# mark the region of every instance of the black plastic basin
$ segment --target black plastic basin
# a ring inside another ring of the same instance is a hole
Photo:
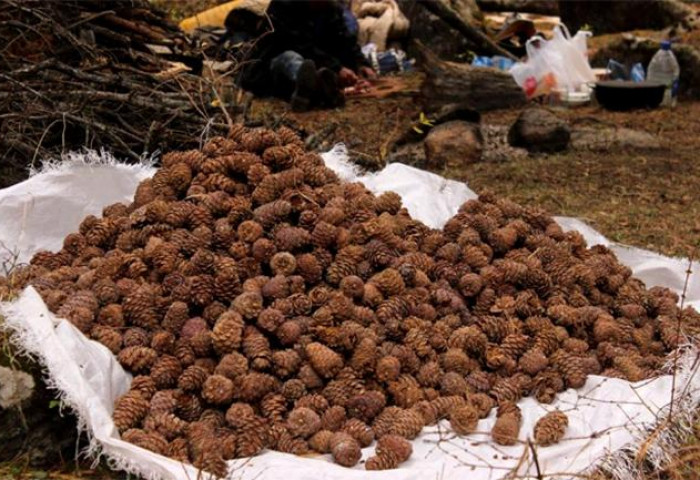
[[[657,108],[663,100],[665,88],[663,84],[650,82],[614,81],[604,81],[596,83],[595,92],[596,99],[601,106],[609,110],[620,111],[638,109],[650,109]]]

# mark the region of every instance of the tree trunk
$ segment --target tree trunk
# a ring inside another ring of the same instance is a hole
[[[484,33],[470,25],[460,18],[458,14],[445,3],[440,0],[421,0],[420,4],[432,13],[442,19],[451,27],[458,31],[480,49],[487,53],[494,55],[500,55],[517,61],[517,58],[509,52],[495,43]]]
[[[427,75],[421,93],[423,97],[425,111],[436,110],[441,106],[448,104],[460,104],[478,111],[483,111],[521,106],[527,103],[525,95],[521,88],[517,85],[510,74],[493,68],[473,67],[469,65],[443,61],[424,47],[418,46],[418,50]]]
[[[507,12],[530,13],[544,15],[559,16],[559,5],[557,0],[476,0],[481,10],[491,12]]]
[[[595,34],[622,32],[643,29],[659,30],[675,24],[681,22],[694,13],[693,9],[678,0],[634,0],[620,1],[598,0],[559,0],[559,6],[562,22],[568,26],[572,34],[585,25],[591,26]]]

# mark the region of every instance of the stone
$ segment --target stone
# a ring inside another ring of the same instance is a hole
[[[25,372],[18,370],[13,370],[9,368],[0,366],[0,408],[7,409],[13,407],[20,407],[24,401],[30,398],[34,390],[35,384],[32,376]]]
[[[520,114],[508,133],[508,141],[511,146],[525,148],[531,152],[555,152],[565,150],[569,144],[571,132],[567,123],[548,110],[541,108],[529,108]]]
[[[483,148],[483,138],[479,125],[474,123],[456,120],[441,124],[433,128],[425,139],[424,144],[426,159],[426,167],[436,169],[452,168],[477,162],[481,159]]]
[[[593,127],[576,127],[571,134],[571,149],[579,151],[588,151],[606,153],[625,151],[647,152],[663,150],[667,147],[661,142],[659,138],[646,132],[625,128],[605,127],[601,128]]]

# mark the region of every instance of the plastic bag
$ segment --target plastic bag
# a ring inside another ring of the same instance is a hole
[[[554,36],[552,40],[547,40],[537,37],[533,37],[526,43],[527,61],[518,63],[510,70],[515,80],[525,91],[526,95],[530,98],[548,94],[557,89],[569,91],[581,91],[586,84],[595,81],[595,75],[587,59],[587,42],[590,32],[579,32],[572,38],[566,26],[560,24],[554,31]]]
[[[558,76],[555,72],[559,67],[560,62],[557,56],[557,52],[548,48],[549,41],[538,37],[534,37],[526,42],[526,48],[528,60],[525,62],[516,63],[510,70],[511,74],[516,82],[525,92],[528,98],[532,98],[543,95],[547,95],[557,88],[558,84]],[[559,72],[559,76],[563,75],[563,72]]]

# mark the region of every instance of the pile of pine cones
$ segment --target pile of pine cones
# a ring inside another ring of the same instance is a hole
[[[688,335],[700,332],[700,315],[691,309],[679,313],[676,295],[664,288],[647,289],[603,246],[588,249],[580,233],[566,233],[545,213],[488,195],[466,203],[442,230],[432,230],[409,216],[395,192],[374,196],[360,183],[341,183],[318,155],[305,152],[299,138],[286,128],[274,131],[236,127],[227,138],[214,138],[201,150],[165,154],[159,171],[139,186],[133,204],[106,206],[102,218],[88,216],[57,253],[39,252],[22,274],[39,291],[51,310],[115,353],[123,367],[135,375],[130,391],[115,403],[114,422],[125,440],[223,476],[226,472],[225,460],[255,455],[267,448],[295,454],[330,453],[339,465],[357,465],[362,449],[377,440],[376,454],[365,462],[366,469],[393,469],[411,456],[411,442],[425,426],[446,418],[458,435],[468,434],[497,406],[493,440],[508,445],[518,441],[522,415],[515,402],[528,394],[548,404],[564,389],[581,387],[590,373],[638,381],[656,374],[666,354]],[[533,434],[542,446],[558,441],[567,427],[561,412],[544,418]],[[679,315],[685,331],[677,331]]]

